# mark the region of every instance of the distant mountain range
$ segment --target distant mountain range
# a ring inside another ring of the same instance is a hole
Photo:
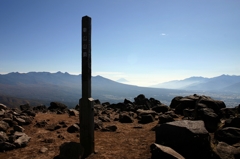
[[[220,91],[236,93],[240,93],[240,76],[232,75],[233,76],[227,75],[223,75],[219,76],[211,78],[197,77],[193,77],[187,78],[183,80],[176,80],[158,84],[151,87],[158,88],[162,88],[188,90],[208,91]]]
[[[62,102],[71,107],[75,107],[82,95],[81,88],[81,75],[71,75],[67,73],[57,72],[58,73],[40,72],[35,72],[23,73],[13,72],[5,75],[0,75],[0,97],[5,100],[0,99],[0,103],[9,104],[13,107],[21,103],[18,99],[23,99],[26,103],[26,99],[30,103],[35,103],[33,104],[41,103],[47,105],[52,101],[57,101]],[[102,102],[108,102],[113,103],[122,102],[126,98],[133,101],[133,98],[140,94],[145,94],[147,98],[153,97],[157,99],[164,99],[161,101],[169,102],[173,96],[168,94],[175,93],[183,93],[186,91],[172,90],[167,89],[151,88],[141,87],[119,83],[108,79],[101,76],[92,77],[92,96],[94,99],[98,99]]]
[[[171,81],[157,86],[162,88],[141,87],[132,85],[124,84],[99,76],[92,77],[92,96],[94,99],[98,99],[102,102],[107,102],[114,103],[123,102],[125,98],[134,102],[134,98],[140,94],[144,94],[148,98],[152,97],[168,105],[175,96],[184,96],[196,93],[199,94],[209,95],[218,99],[226,101],[231,105],[234,106],[234,104],[240,103],[239,94],[232,96],[232,93],[227,94],[221,92],[225,91],[224,88],[230,92],[239,92],[239,84],[237,78],[239,79],[239,76],[228,76],[224,75],[210,79],[201,77],[193,77],[179,81]],[[14,72],[0,76],[0,102],[15,108],[21,104],[28,103],[32,105],[38,105],[42,104],[49,105],[50,102],[55,101],[61,102],[70,107],[75,107],[82,95],[81,87],[81,75],[71,75],[67,73],[58,72],[54,73],[44,72],[36,72],[22,73]],[[213,89],[222,91],[210,92]],[[209,93],[205,91],[200,90],[209,90]],[[173,88],[171,89],[165,89],[167,88]],[[195,89],[200,88],[202,89]]]

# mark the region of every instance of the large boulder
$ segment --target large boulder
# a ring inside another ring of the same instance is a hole
[[[223,142],[219,142],[217,146],[216,145],[216,150],[215,150],[217,155],[218,155],[220,159],[239,159],[240,157],[240,147],[238,148],[236,148],[227,144]]]
[[[152,107],[151,109],[156,112],[159,113],[164,113],[168,111],[169,109],[169,107],[163,104],[159,105],[157,105]]]
[[[215,100],[210,97],[202,95],[203,96],[201,96],[194,94],[195,95],[184,96],[186,97],[178,96],[172,99],[170,106],[170,108],[174,108],[175,109],[175,113],[183,115],[182,114],[184,109],[198,109],[198,107],[202,108],[201,105],[204,105],[205,107],[213,109],[216,114],[219,114],[221,108],[226,108],[226,106],[224,102],[219,100]]]
[[[237,117],[231,118],[230,118],[225,121],[224,127],[233,127],[240,128],[240,116]]]
[[[136,111],[139,117],[143,116],[144,115],[149,115],[149,114],[153,116],[154,117],[158,114],[156,112],[152,110],[147,110],[139,109]]]
[[[48,110],[46,106],[45,105],[41,105],[39,106],[33,107],[33,109],[35,112],[39,112],[46,113]]]
[[[220,110],[219,117],[222,118],[227,119],[231,117],[231,116],[235,116],[237,113],[237,108],[221,108]]]
[[[144,124],[150,123],[155,121],[155,118],[150,114],[145,114],[147,115],[142,115],[139,121],[139,123]]]
[[[155,143],[170,147],[182,155],[186,158],[192,158],[197,159],[210,158],[211,154],[210,141],[210,136],[208,132],[205,128],[204,123],[203,121],[199,121],[179,120],[181,121],[167,122],[169,123],[159,125],[155,130],[156,132],[156,139]]]
[[[156,98],[150,98],[149,100],[152,106],[153,107],[159,105],[163,105],[160,101],[155,99]]]
[[[58,102],[51,102],[49,108],[48,106],[48,110],[55,111],[59,111],[63,112],[67,110],[67,106],[65,104]]]
[[[171,115],[167,114],[161,114],[163,115],[159,115],[159,122],[157,123],[162,124],[164,124],[165,123],[174,121],[174,119]]]
[[[143,106],[144,109],[148,110],[152,107],[151,102],[144,96],[146,95],[141,94],[139,95],[138,96],[134,98],[134,101],[136,105]]]
[[[240,128],[231,127],[227,127],[222,129],[221,129],[215,132],[215,138],[220,141],[222,141],[231,145],[236,143],[240,142]]]
[[[204,95],[204,97],[201,97],[198,102],[199,103],[205,104],[207,107],[213,109],[216,114],[219,114],[220,113],[220,109],[222,108],[226,108],[226,106],[224,102],[219,100],[215,100],[209,97],[207,99]]]
[[[134,120],[130,115],[126,114],[120,114],[119,117],[119,122],[124,123],[133,123],[134,121]]]
[[[218,129],[219,125],[221,122],[219,116],[215,113],[213,109],[209,108],[201,108],[203,109],[199,109],[194,113],[196,113],[195,120],[203,120],[205,124],[206,129],[210,132],[214,132]]]
[[[84,153],[84,149],[80,143],[74,142],[67,142],[63,143],[60,147],[60,154],[57,156],[53,158],[55,159],[81,159],[83,157]]]
[[[199,98],[199,96],[195,94],[194,95],[190,95],[185,97],[180,96],[176,96],[176,97],[172,99],[170,106],[170,108],[174,108],[175,109],[175,113],[179,114],[183,114],[183,110],[188,108],[189,109],[194,109],[197,101]]]

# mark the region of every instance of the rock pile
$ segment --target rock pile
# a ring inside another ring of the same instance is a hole
[[[238,111],[239,107],[231,108],[226,108],[226,107],[223,101],[215,100],[207,96],[200,96],[196,94],[184,97],[178,96],[172,99],[170,106],[170,109],[179,117],[177,121],[166,112],[159,116],[159,124],[155,128],[156,139],[154,144],[150,146],[153,159],[166,155],[165,159],[175,158],[196,159],[201,159],[205,158],[212,159],[228,159],[226,158],[237,159],[240,157],[240,139],[239,116],[240,112]],[[181,156],[176,157],[177,155]]]
[[[208,96],[200,95],[178,96],[172,99],[170,107],[153,98],[147,98],[142,93],[134,98],[133,102],[126,99],[122,102],[115,104],[105,103],[101,103],[98,99],[94,101],[94,130],[106,132],[114,132],[118,130],[117,126],[111,123],[117,122],[124,123],[130,123],[139,122],[137,128],[142,128],[142,125],[157,121],[158,124],[151,130],[155,130],[155,142],[150,147],[152,154],[152,159],[162,158],[167,159],[177,158],[180,159],[201,159],[205,158],[210,159],[225,159],[229,158],[234,159],[240,158],[240,105],[233,108],[227,108],[224,102],[219,100],[215,100]],[[31,108],[28,104],[20,106],[20,109],[11,109],[0,103],[0,151],[5,151],[26,146],[31,137],[24,133],[24,126],[30,124],[34,118],[36,114],[40,112],[44,113],[48,112],[57,114],[68,113],[69,117],[78,116],[80,106],[78,105],[73,109],[69,109],[63,103],[55,102],[51,102],[49,108],[43,105]],[[63,121],[53,124],[49,124],[47,120],[35,122],[36,127],[45,129],[49,131],[54,131],[63,128],[69,133],[76,133],[79,135],[80,129],[79,122],[69,126]],[[65,138],[58,133],[59,138]]]
[[[32,121],[34,117],[36,114],[35,113],[28,104],[20,106],[20,110],[18,109],[11,109],[6,106],[2,104],[0,104],[0,151],[5,151],[10,150],[27,146],[27,145],[31,138],[26,134],[24,132],[25,129],[21,126],[25,125],[29,125]]]

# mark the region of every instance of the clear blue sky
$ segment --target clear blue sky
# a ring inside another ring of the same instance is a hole
[[[32,71],[67,72],[71,74],[81,74],[81,18],[86,15],[92,17],[92,75],[101,75],[110,79],[116,80],[120,78],[125,78],[132,84],[147,86],[171,80],[182,79],[192,76],[196,76],[211,77],[223,74],[236,75],[240,75],[240,0],[234,0],[125,0],[26,0],[0,0],[0,73],[3,74],[11,72],[28,72]]]

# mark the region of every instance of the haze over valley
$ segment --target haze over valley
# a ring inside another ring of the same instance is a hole
[[[176,96],[185,96],[193,94],[206,95],[213,97],[213,98],[223,100],[228,107],[233,107],[239,104],[240,102],[239,80],[240,76],[234,76],[222,75],[211,79],[200,77],[191,77],[184,80],[169,81],[160,85],[154,85],[163,88],[142,87],[120,83],[100,76],[96,76],[92,77],[92,96],[94,99],[98,99],[102,102],[106,102],[115,103],[122,102],[125,98],[129,100],[133,101],[136,96],[143,94],[147,97],[152,97],[159,100],[163,103],[169,105],[172,99]],[[81,75],[72,75],[68,73],[56,72],[57,73],[41,72],[36,72],[22,73],[14,72],[8,74],[0,75],[0,102],[13,107],[28,102],[33,105],[38,105],[42,104],[49,105],[50,102],[55,101],[63,102],[70,107],[75,107],[81,97]]]

